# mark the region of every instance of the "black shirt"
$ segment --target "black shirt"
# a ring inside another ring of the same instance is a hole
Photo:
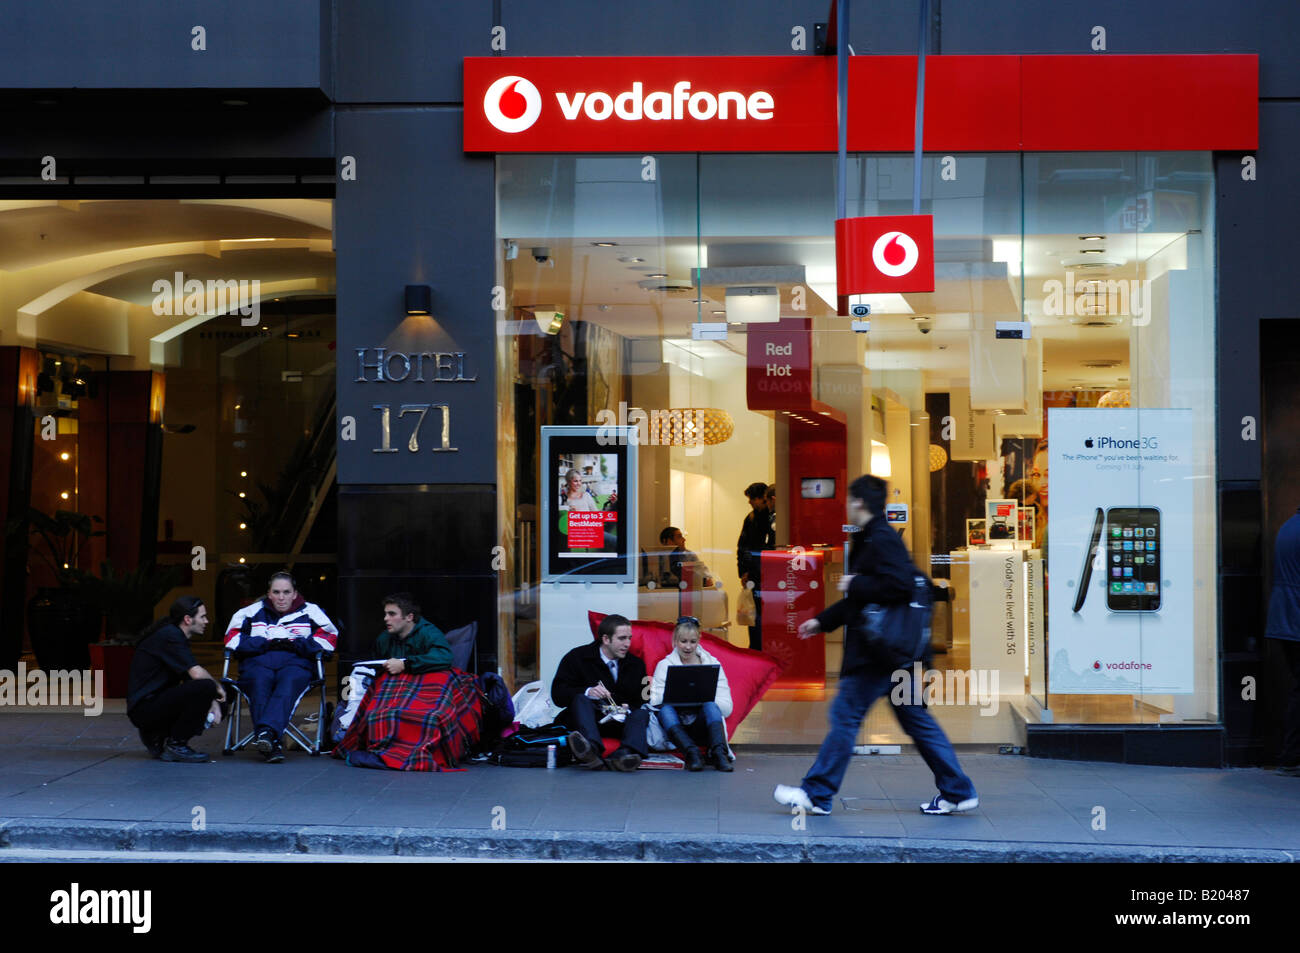
[[[187,638],[176,625],[168,623],[142,640],[136,647],[129,674],[127,700],[128,712],[141,701],[185,680],[189,670],[198,664],[194,658]]]

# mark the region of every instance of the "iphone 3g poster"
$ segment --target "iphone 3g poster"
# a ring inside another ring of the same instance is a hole
[[[1191,410],[1151,408],[1050,408],[1048,412],[1050,509],[1048,514],[1049,600],[1049,692],[1099,694],[1183,694],[1193,692],[1194,578],[1192,544],[1194,478],[1199,476]]]

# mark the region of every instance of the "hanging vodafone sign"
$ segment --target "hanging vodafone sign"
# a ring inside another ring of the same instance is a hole
[[[838,140],[835,57],[809,55],[717,57],[482,57],[464,59],[464,151],[486,153],[835,152]],[[1108,55],[935,55],[927,58],[924,145],[927,152],[997,151],[1254,150],[1258,139],[1258,57],[1252,54]],[[913,151],[917,60],[915,56],[873,55],[850,58],[848,148],[854,151]],[[1102,125],[1078,122],[1076,111],[1060,108],[1060,90],[1087,89],[1091,101],[1106,102],[1107,120]]]
[[[837,294],[842,298],[865,294],[934,292],[933,218],[927,215],[847,217],[836,221]]]
[[[733,57],[721,58],[655,57],[647,58],[470,58],[464,62],[465,104],[464,148],[469,152],[750,151],[819,151],[835,144],[812,139],[835,129],[834,100],[824,96],[826,77],[833,77],[834,62],[823,58],[811,71],[807,60],[793,57]]]

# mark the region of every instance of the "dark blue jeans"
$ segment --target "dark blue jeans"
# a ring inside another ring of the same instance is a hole
[[[269,729],[277,738],[282,735],[292,715],[298,697],[311,681],[314,675],[312,663],[292,652],[275,649],[241,660],[238,684],[248,697],[252,719],[257,730]]]
[[[657,714],[661,726],[665,733],[671,732],[672,728],[681,725],[691,739],[701,746],[708,747],[710,742],[709,725],[716,723],[724,726],[725,721],[716,703],[710,702],[683,709],[683,713],[695,713],[697,717],[689,724],[682,725],[679,712],[671,705],[662,705]]]
[[[838,692],[829,712],[830,729],[820,748],[817,758],[800,785],[815,805],[828,810],[832,808],[833,797],[842,784],[862,722],[871,706],[880,697],[889,694],[893,687],[892,672],[867,668],[840,678]],[[911,698],[917,703],[893,706],[894,715],[917,747],[924,760],[933,773],[937,787],[944,798],[955,803],[975,796],[974,784],[962,771],[950,742],[932,715],[924,706],[922,694],[914,685]]]

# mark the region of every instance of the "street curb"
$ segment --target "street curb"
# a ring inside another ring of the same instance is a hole
[[[11,848],[147,852],[162,851],[202,854],[208,852],[584,861],[731,862],[1003,862],[1036,863],[1295,862],[1300,851],[1274,849],[997,841],[965,841],[912,838],[713,835],[623,834],[576,831],[529,831],[511,832],[422,828],[383,828],[277,825],[212,825],[198,832],[185,823],[146,823],[46,818],[0,819],[0,851]]]

